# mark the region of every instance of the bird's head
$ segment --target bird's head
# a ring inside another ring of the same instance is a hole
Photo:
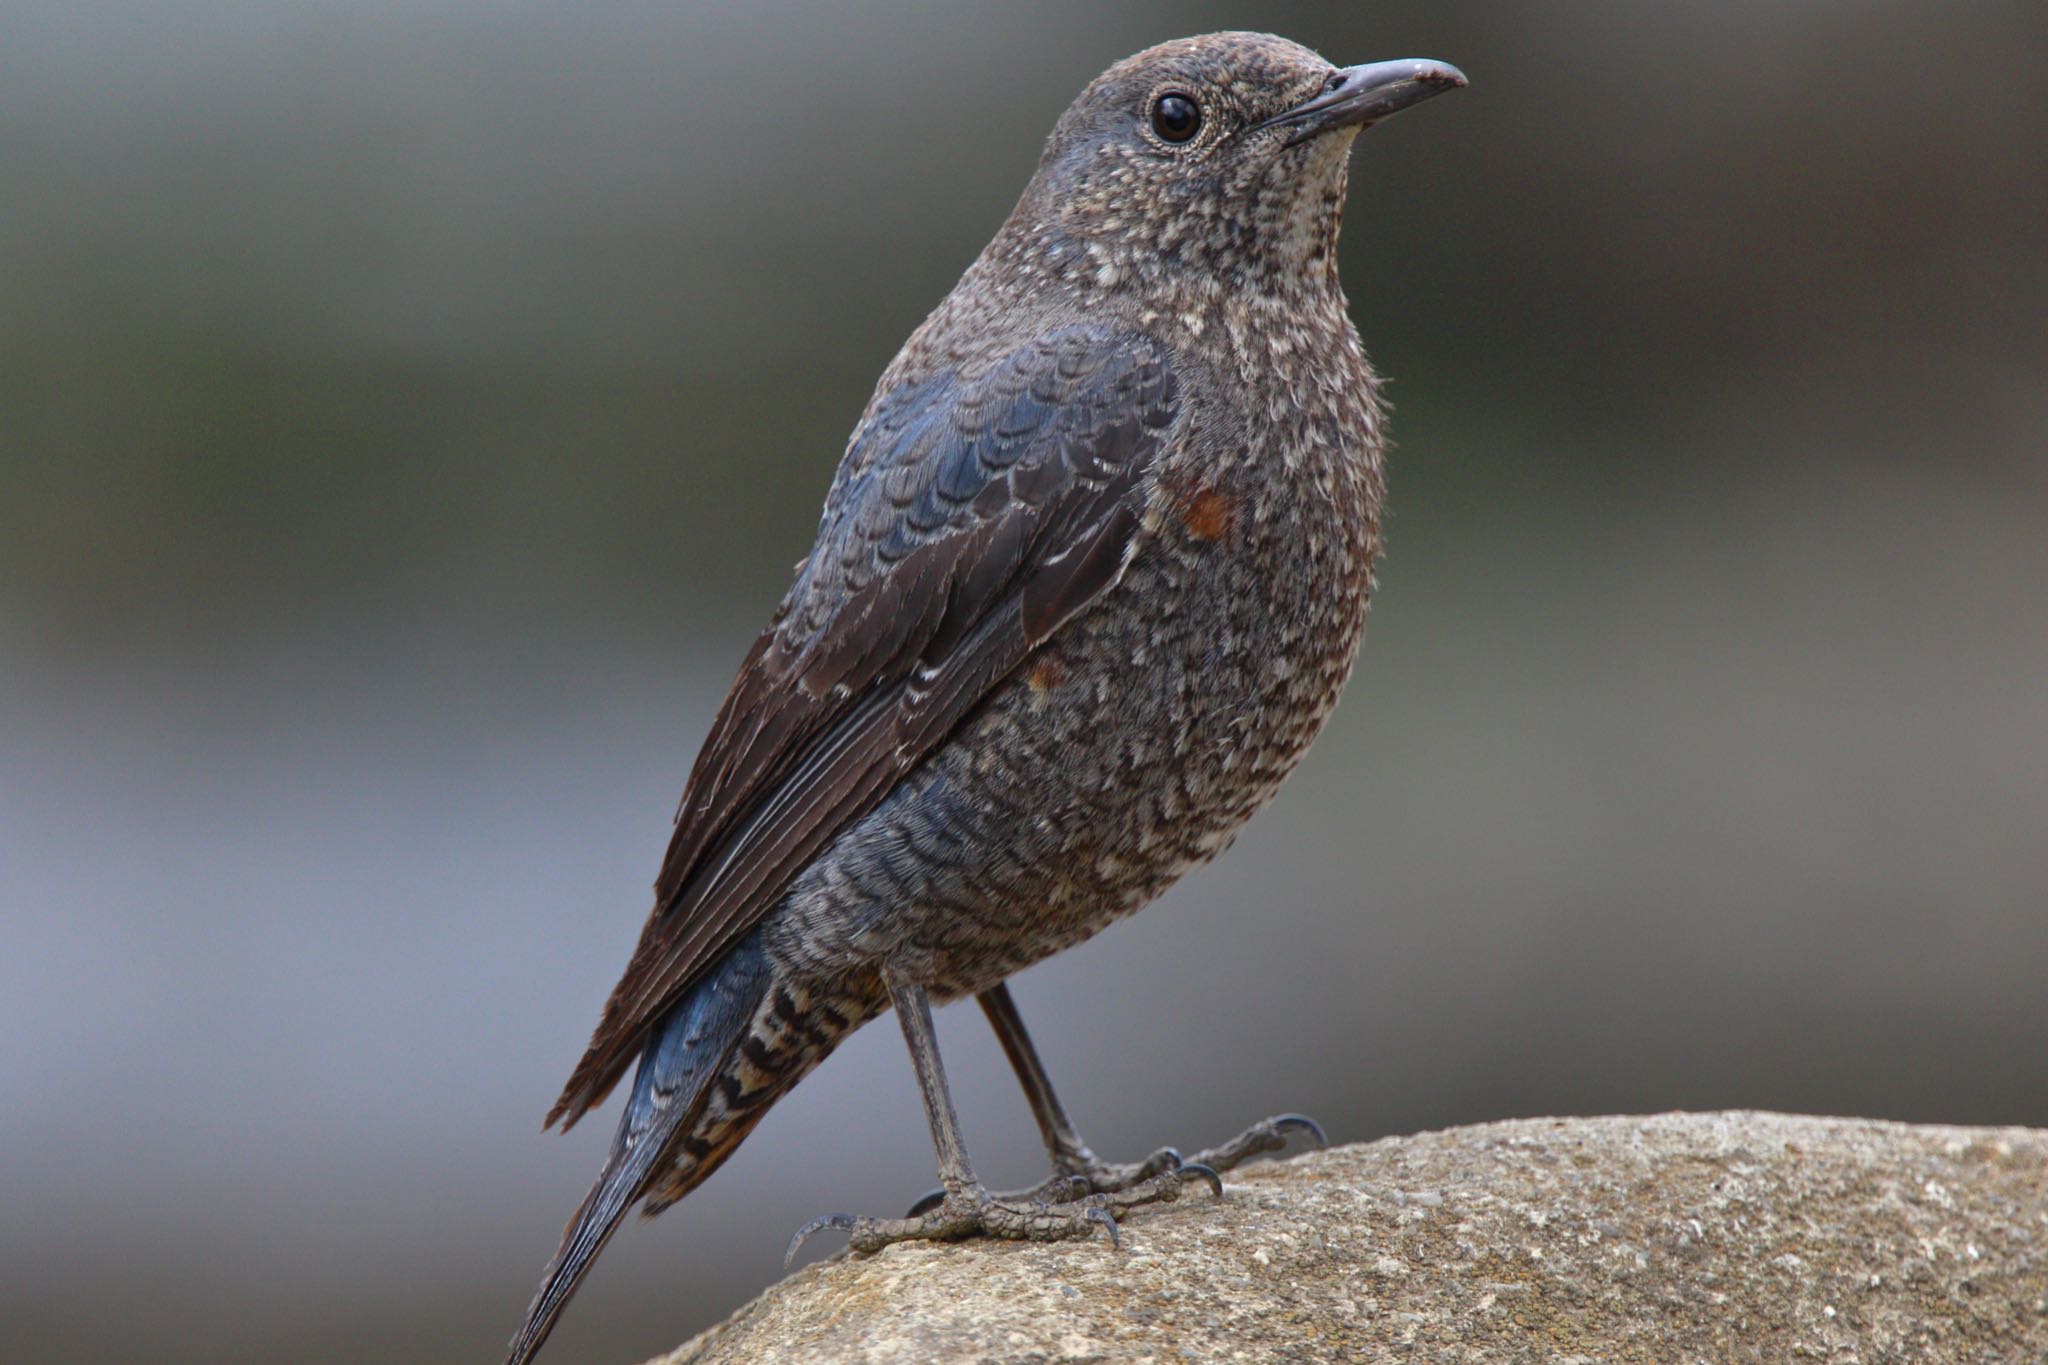
[[[1339,68],[1303,46],[1266,33],[1227,32],[1166,42],[1117,63],[1091,84],[1058,120],[1035,175],[1004,233],[1012,264],[1032,274],[1048,273],[1105,288],[1158,272],[1191,271],[1222,279],[1334,270],[1334,247],[1342,213],[1350,145],[1359,130],[1396,111],[1467,82],[1462,73],[1445,63],[1414,59]]]

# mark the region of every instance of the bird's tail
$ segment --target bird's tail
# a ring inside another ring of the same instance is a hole
[[[506,1365],[525,1365],[546,1339],[560,1313],[631,1206],[666,1172],[672,1184],[678,1172],[667,1170],[681,1154],[696,1184],[738,1144],[765,1104],[717,1124],[719,1142],[708,1142],[691,1131],[703,1127],[703,1112],[713,1080],[729,1069],[768,993],[770,969],[757,939],[739,943],[657,1026],[643,1052],[631,1095],[602,1171],[567,1228],[510,1350]],[[685,1154],[673,1150],[686,1138],[692,1150]]]

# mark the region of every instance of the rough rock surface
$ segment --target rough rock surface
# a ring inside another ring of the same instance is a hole
[[[1713,1362],[2048,1362],[2048,1131],[1917,1126],[1745,1112],[1506,1122],[1357,1145],[1233,1173],[1220,1205],[1199,1194],[1126,1220],[1121,1254],[1104,1243],[899,1245],[867,1259],[839,1258],[806,1268],[665,1359],[662,1365],[726,1365],[730,1362],[1140,1362]]]

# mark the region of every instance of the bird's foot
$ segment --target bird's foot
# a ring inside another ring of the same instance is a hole
[[[1193,1167],[1213,1172],[1230,1171],[1254,1156],[1284,1150],[1292,1133],[1303,1133],[1317,1150],[1327,1147],[1327,1139],[1320,1125],[1305,1115],[1289,1113],[1264,1119],[1225,1143],[1184,1158],[1176,1148],[1164,1147],[1137,1163],[1103,1163],[1084,1148],[1062,1165],[1068,1167],[1032,1192],[1035,1197],[1077,1199],[1089,1194],[1111,1194],[1143,1184],[1166,1172]]]
[[[1105,1163],[1081,1145],[1059,1163],[1064,1168],[1033,1188],[999,1194],[995,1198],[1015,1203],[1062,1205],[1076,1203],[1094,1195],[1113,1195],[1142,1187],[1175,1172],[1181,1180],[1203,1178],[1221,1195],[1220,1172],[1231,1170],[1255,1156],[1283,1150],[1294,1132],[1304,1134],[1317,1151],[1327,1147],[1327,1138],[1321,1126],[1309,1116],[1291,1113],[1266,1118],[1222,1145],[1185,1157],[1175,1148],[1163,1147],[1137,1163]],[[905,1212],[906,1220],[921,1217],[940,1206],[946,1192],[936,1187],[922,1196]]]
[[[1282,1151],[1287,1147],[1290,1134],[1301,1133],[1315,1150],[1322,1150],[1328,1147],[1327,1137],[1321,1126],[1311,1117],[1297,1113],[1287,1113],[1263,1119],[1221,1146],[1197,1153],[1189,1160],[1222,1171],[1230,1170],[1254,1156]]]
[[[1177,1201],[1187,1181],[1203,1181],[1220,1197],[1223,1185],[1217,1172],[1198,1163],[1184,1162],[1112,1191],[1086,1192],[1063,1198],[1040,1198],[1041,1191],[1072,1189],[1072,1177],[1058,1177],[1034,1191],[998,1195],[977,1184],[927,1195],[905,1217],[893,1220],[834,1213],[812,1220],[794,1234],[785,1256],[786,1267],[809,1237],[828,1228],[847,1231],[849,1250],[866,1255],[898,1242],[917,1240],[950,1241],[979,1237],[1048,1243],[1089,1236],[1098,1228],[1106,1232],[1113,1247],[1120,1246],[1117,1215],[1142,1206]]]

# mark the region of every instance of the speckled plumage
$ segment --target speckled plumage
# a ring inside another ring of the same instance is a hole
[[[1378,391],[1338,284],[1335,251],[1354,125],[1291,140],[1277,123],[1347,77],[1307,49],[1264,34],[1222,34],[1163,45],[1113,66],[1068,109],[1016,211],[883,374],[833,483],[814,550],[748,662],[692,778],[646,936],[557,1112],[573,1122],[639,1053],[643,1070],[604,1181],[659,1208],[683,1196],[717,1166],[773,1102],[906,983],[940,1001],[978,993],[1145,904],[1190,867],[1219,853],[1294,767],[1325,721],[1353,665],[1379,556],[1384,444]],[[588,1202],[559,1259],[513,1358],[533,1348],[603,1237]],[[1204,123],[1187,145],[1170,145],[1145,116],[1162,90],[1198,92]],[[593,1243],[564,1271],[580,1228]]]

